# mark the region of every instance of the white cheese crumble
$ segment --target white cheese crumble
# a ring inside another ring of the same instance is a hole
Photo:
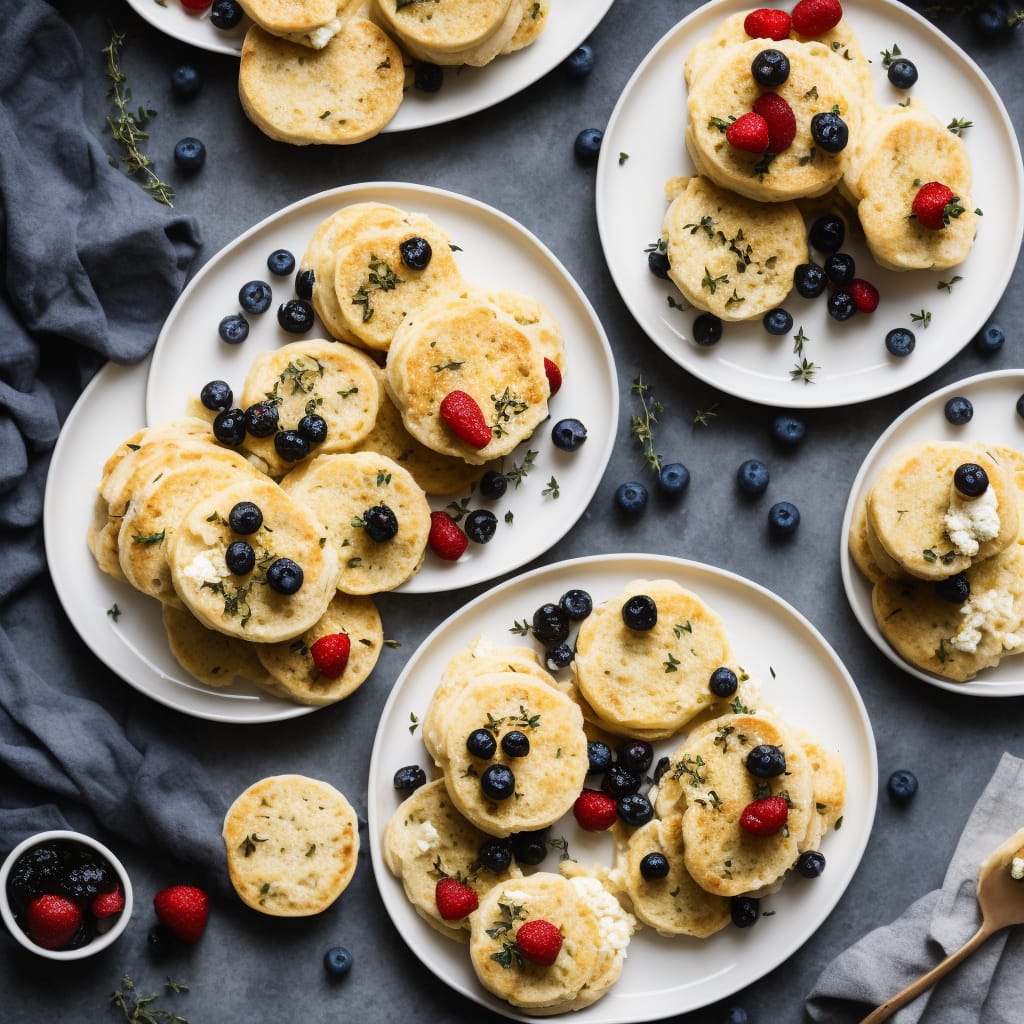
[[[1024,644],[1024,636],[1005,628],[1013,613],[1013,594],[993,588],[975,595],[960,608],[960,613],[963,618],[961,629],[949,642],[955,649],[968,653],[974,653],[986,631],[999,641],[1005,650],[1013,650]]]
[[[632,934],[637,924],[634,916],[624,911],[614,896],[606,890],[598,879],[585,876],[578,876],[570,879],[571,883],[584,895],[598,916],[602,945],[613,950],[624,958]]]
[[[437,845],[440,838],[439,834],[432,822],[428,821],[424,821],[416,827],[415,832],[414,841],[416,846],[421,853],[426,853],[434,849]]]
[[[297,43],[316,49],[323,49],[337,33],[341,31],[342,25],[340,20],[335,18],[321,26],[307,31],[286,34],[284,38]]]
[[[196,555],[182,570],[182,575],[189,580],[199,583],[207,582],[216,583],[230,576],[223,553],[218,549],[212,549]]]
[[[958,554],[968,557],[976,555],[982,542],[995,538],[999,534],[1000,524],[997,499],[994,488],[990,486],[978,498],[964,499],[953,486],[951,494],[949,508],[944,518],[944,524],[951,543]]]
[[[1011,862],[1010,869],[1011,877],[1015,880],[1024,880],[1024,857],[1020,856],[1014,856]]]

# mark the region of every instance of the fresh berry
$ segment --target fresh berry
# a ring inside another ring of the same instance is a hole
[[[239,291],[238,298],[243,311],[254,314],[262,314],[270,307],[272,300],[272,289],[268,283],[260,280],[253,280],[244,284]]]
[[[294,272],[296,264],[295,256],[291,251],[282,248],[272,251],[267,258],[267,268],[274,276],[288,277]]]
[[[784,753],[778,746],[771,744],[760,744],[748,752],[745,762],[746,769],[756,777],[764,779],[773,778],[784,773],[786,769],[786,761]]]
[[[872,313],[877,309],[880,297],[877,287],[862,278],[854,278],[845,289],[851,297],[858,312],[865,313]]]
[[[545,652],[545,664],[549,671],[557,671],[568,667],[573,661],[575,654],[573,647],[568,642],[563,642],[547,648]]]
[[[709,687],[716,696],[723,698],[731,696],[735,693],[738,686],[738,679],[735,672],[728,667],[722,666],[713,671],[709,680]]]
[[[725,131],[726,139],[735,149],[756,154],[762,154],[768,151],[770,142],[768,123],[762,115],[752,111],[743,114],[730,124]]]
[[[849,253],[837,252],[828,255],[824,264],[825,273],[831,285],[835,287],[843,287],[848,285],[854,280],[856,269],[855,260]]]
[[[256,559],[254,549],[245,541],[237,540],[230,543],[225,551],[225,565],[232,574],[240,576],[250,574],[255,567]]]
[[[411,793],[425,784],[427,779],[424,769],[418,765],[414,764],[401,767],[393,775],[393,786],[395,790],[405,793]]]
[[[326,419],[318,414],[311,413],[303,416],[296,425],[296,429],[300,436],[306,440],[311,446],[320,444],[327,439],[328,425]]]
[[[153,897],[153,904],[158,920],[179,939],[187,943],[195,943],[200,939],[207,924],[210,902],[207,893],[196,886],[180,884],[160,891]]]
[[[276,592],[286,596],[292,595],[300,589],[304,580],[304,574],[302,568],[291,559],[282,557],[275,560],[266,570],[266,582]]]
[[[661,248],[656,246],[648,250],[648,268],[653,275],[661,279],[667,279],[669,275],[670,263],[667,254]]]
[[[190,98],[194,96],[200,91],[203,81],[200,71],[192,65],[184,64],[175,68],[171,77],[171,86],[173,94],[180,98]]]
[[[26,928],[29,938],[37,945],[50,950],[59,950],[69,945],[82,924],[83,918],[81,909],[72,901],[66,897],[53,894],[44,894],[33,899],[28,905],[26,913]]]
[[[752,496],[757,496],[763,493],[767,489],[769,482],[769,471],[767,466],[763,461],[756,459],[750,459],[742,463],[737,470],[737,484],[741,491]]]
[[[173,159],[180,170],[190,173],[195,173],[205,164],[207,153],[203,142],[197,138],[191,137],[185,137],[177,142],[173,151]]]
[[[787,501],[782,501],[773,505],[768,511],[768,525],[771,535],[779,539],[784,539],[793,535],[800,523],[800,513],[795,504]]]
[[[443,69],[436,64],[424,62],[415,64],[414,77],[414,87],[421,92],[433,93],[439,91],[443,85],[444,77]]]
[[[746,15],[743,23],[744,31],[752,38],[764,38],[779,41],[788,37],[791,29],[791,17],[786,11],[778,9],[759,8]]]
[[[990,323],[983,328],[973,339],[973,345],[976,351],[983,355],[992,355],[1003,347],[1006,339],[1004,330],[998,324]]]
[[[730,898],[730,914],[732,922],[736,927],[743,928],[750,927],[757,923],[760,915],[760,900],[754,897],[744,896],[735,896]]]
[[[593,70],[595,63],[595,53],[591,45],[583,43],[566,58],[564,66],[569,77],[574,80],[580,80],[588,76]]]
[[[970,421],[973,417],[973,404],[965,396],[955,396],[946,402],[944,408],[944,415],[949,422],[954,425],[962,425]]]
[[[911,88],[918,81],[918,71],[916,65],[910,60],[903,58],[898,58],[890,63],[887,70],[887,76],[890,83],[897,89],[904,90]]]
[[[617,801],[617,812],[619,817],[628,825],[635,827],[641,826],[653,819],[654,810],[650,800],[646,795],[639,793],[626,795]]]
[[[657,624],[658,614],[656,602],[648,595],[639,594],[629,597],[622,606],[621,613],[622,619],[627,628],[636,631],[649,631]]]
[[[218,326],[218,334],[225,343],[234,345],[243,343],[247,338],[249,333],[249,324],[245,317],[239,314],[229,314],[221,319]]]
[[[420,236],[413,236],[402,241],[399,245],[399,251],[403,264],[410,269],[417,271],[425,270],[432,258],[432,247],[426,239]]]
[[[539,864],[546,858],[548,850],[547,843],[547,830],[514,833],[508,838],[516,861],[522,865],[533,866]]]
[[[904,328],[894,328],[885,335],[885,346],[891,355],[901,358],[908,356],[913,352],[916,344],[916,338],[913,332]]]
[[[486,729],[480,728],[470,733],[466,741],[466,746],[469,753],[475,757],[483,759],[490,759],[495,754],[497,747],[497,742],[493,733]]]
[[[560,389],[562,385],[562,372],[558,365],[552,360],[545,356],[543,360],[545,375],[548,381],[550,395],[556,394]]]
[[[507,492],[508,481],[504,474],[494,470],[488,470],[480,480],[479,489],[481,496],[489,500],[498,500]]]
[[[310,454],[310,443],[298,430],[290,429],[285,429],[277,432],[274,436],[274,447],[277,454],[286,462],[299,462]]]
[[[921,185],[912,201],[911,212],[921,226],[930,230],[940,230],[948,226],[950,219],[960,216],[964,211],[959,199],[948,186],[940,182],[932,181]]]
[[[250,501],[240,501],[233,506],[229,512],[228,518],[230,527],[234,532],[244,535],[255,533],[263,524],[263,514],[258,505]]]
[[[455,390],[446,395],[440,405],[440,415],[448,427],[459,439],[477,449],[485,448],[491,441],[491,428],[487,425],[481,408],[472,396],[462,390]]]
[[[851,318],[857,311],[857,306],[851,294],[846,289],[838,289],[829,294],[827,302],[827,310],[830,317],[839,322],[843,322]]]
[[[979,498],[988,489],[989,483],[988,475],[984,468],[974,463],[965,463],[958,466],[954,473],[954,485],[957,491],[966,498]]]
[[[1024,394],[1018,397],[1015,406],[1016,412],[1019,417],[1024,418]]]
[[[795,447],[803,441],[806,431],[804,422],[791,414],[780,414],[773,419],[771,431],[773,440],[782,447],[789,448]]]
[[[845,240],[845,223],[841,218],[833,214],[825,214],[815,219],[811,226],[809,233],[809,239],[813,247],[821,252],[830,253],[838,251],[842,246]]]
[[[262,438],[271,436],[277,431],[279,423],[279,414],[277,404],[269,400],[264,400],[251,404],[245,411],[245,423],[247,432],[252,436]]]
[[[496,874],[504,872],[511,866],[513,855],[511,847],[507,840],[498,838],[489,838],[483,842],[478,852],[477,859],[480,865],[486,869]]]
[[[334,977],[339,977],[347,975],[353,966],[353,956],[345,947],[337,946],[328,949],[324,955],[324,967],[328,974]]]
[[[780,796],[770,796],[753,801],[744,808],[739,821],[740,827],[750,834],[761,836],[769,836],[778,833],[785,826],[788,815],[788,805],[786,799]]]
[[[959,605],[967,601],[971,594],[970,584],[965,574],[962,572],[935,582],[934,587],[935,592],[942,600]]]
[[[826,863],[824,855],[818,851],[808,850],[800,854],[795,865],[797,873],[806,878],[815,878],[820,876],[824,871]]]
[[[629,739],[620,744],[617,750],[618,762],[631,771],[641,773],[647,772],[653,763],[654,748],[649,742],[638,739]]]
[[[646,487],[641,483],[635,481],[622,484],[615,491],[615,502],[620,511],[631,516],[636,516],[640,514],[646,509],[648,501],[648,492]]]
[[[241,22],[244,12],[237,0],[215,0],[211,9],[210,21],[213,26],[221,30],[227,30],[235,27]]]
[[[560,605],[548,602],[540,606],[534,611],[531,622],[533,635],[544,644],[558,643],[565,640],[569,634],[569,615]]]
[[[477,509],[472,511],[466,516],[464,526],[466,536],[476,544],[486,544],[494,537],[497,527],[497,519],[493,512],[487,509]]]
[[[309,649],[314,664],[318,672],[322,675],[332,679],[340,678],[348,663],[351,650],[351,639],[347,633],[341,632],[325,635],[316,640]]]
[[[596,128],[588,128],[579,132],[574,141],[574,154],[579,161],[585,163],[592,163],[596,161],[599,155],[603,138],[603,132]]]
[[[200,11],[205,10],[211,6],[212,0],[181,0],[181,4],[184,9],[194,11]]]
[[[1019,12],[1015,12],[1012,19],[1006,2],[984,2],[969,6],[971,18],[975,32],[984,39],[995,40],[1006,37],[1011,29],[1015,28],[1020,21]]]
[[[652,852],[645,855],[641,860],[639,866],[640,873],[643,879],[649,881],[666,878],[671,868],[667,859],[661,852]]]
[[[887,784],[887,789],[890,796],[895,802],[902,804],[911,800],[918,790],[918,781],[914,773],[908,770],[897,770],[890,775]]]
[[[229,447],[236,447],[242,444],[246,435],[244,414],[243,410],[235,408],[222,411],[216,416],[212,425],[213,434],[217,441]]]
[[[768,333],[775,336],[781,336],[789,333],[793,326],[793,317],[789,312],[780,307],[771,310],[764,314],[762,321],[763,325]]]
[[[480,779],[481,790],[489,800],[500,801],[512,797],[515,792],[515,776],[511,769],[504,764],[496,763],[488,766],[482,773]]]
[[[378,504],[366,510],[361,518],[365,533],[373,542],[384,543],[394,538],[398,531],[398,521],[396,515],[390,507],[384,504]]]
[[[478,897],[474,890],[454,877],[445,877],[439,880],[435,888],[435,900],[439,913],[443,920],[450,921],[459,920],[476,910],[479,904]]]
[[[781,96],[773,92],[765,92],[756,99],[752,106],[753,112],[763,117],[767,125],[769,138],[768,151],[774,154],[781,153],[790,147],[796,135],[796,121],[794,113],[788,102]]]
[[[617,800],[621,798],[638,792],[642,782],[642,778],[640,774],[632,771],[620,764],[613,764],[605,773],[602,779],[602,790]]]
[[[293,298],[280,305],[277,311],[277,319],[279,324],[286,332],[296,334],[306,333],[312,329],[315,323],[315,315],[311,303],[305,299]]]
[[[695,318],[693,324],[693,338],[696,344],[703,347],[708,347],[717,343],[722,338],[723,325],[720,318],[711,313],[705,312]]]
[[[516,943],[522,957],[532,963],[542,966],[549,966],[555,963],[562,946],[562,934],[556,926],[543,919],[531,919],[522,924],[516,934]]]
[[[792,25],[794,32],[806,37],[814,38],[825,34],[837,25],[844,15],[839,0],[799,0],[791,12]]]
[[[845,121],[834,110],[816,114],[812,117],[810,125],[812,137],[817,146],[829,153],[839,153],[847,146],[849,139],[849,130]]]
[[[584,424],[577,419],[570,418],[557,421],[552,428],[551,433],[552,443],[561,450],[568,452],[574,452],[580,448],[587,438],[587,430]]]
[[[686,466],[681,463],[676,462],[663,465],[659,471],[658,480],[658,488],[663,494],[674,497],[683,493],[689,485],[690,479],[690,473]]]
[[[794,271],[794,286],[797,292],[804,298],[815,298],[822,294],[827,285],[827,278],[823,266],[811,261],[797,266]]]
[[[775,88],[785,83],[789,76],[790,70],[790,62],[784,53],[776,49],[769,48],[759,52],[751,63],[751,74],[760,85],[770,88]]]
[[[558,606],[574,621],[581,621],[589,616],[593,609],[593,600],[588,592],[578,588],[567,590],[559,599]]]
[[[587,745],[588,761],[588,773],[603,773],[611,767],[613,757],[611,749],[608,745],[601,741],[588,741]]]
[[[300,269],[296,275],[295,282],[295,291],[298,297],[308,300],[312,298],[314,283],[315,285],[315,271],[312,269]]]
[[[105,919],[124,910],[125,902],[123,893],[118,886],[114,890],[100,893],[94,897],[89,908],[93,916],[97,919]]]
[[[723,1019],[722,1024],[750,1024],[750,1019],[748,1013],[744,1008],[736,1006],[737,1007],[730,1007]]]
[[[233,401],[233,391],[225,381],[213,380],[204,385],[200,393],[200,400],[204,408],[214,411],[222,411],[230,408]]]
[[[514,758],[519,758],[527,756],[530,750],[530,741],[526,734],[519,730],[511,730],[502,737],[500,745],[502,751],[506,756]]]
[[[431,524],[428,538],[428,542],[431,549],[437,556],[446,561],[457,561],[468,547],[468,540],[455,521],[447,512],[439,510],[431,512]]]
[[[597,790],[584,789],[576,800],[573,806],[573,813],[580,827],[589,832],[603,831],[611,827],[617,819],[617,807],[615,798],[608,794]]]

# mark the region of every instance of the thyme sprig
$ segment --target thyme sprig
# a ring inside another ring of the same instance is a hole
[[[121,1011],[123,1020],[129,1024],[189,1024],[186,1018],[167,1010],[153,1006],[159,994],[139,995],[133,981],[128,975],[123,975],[119,988],[111,994],[111,1003]],[[178,994],[189,991],[186,984],[175,982],[168,978],[163,986],[167,992]]]
[[[631,432],[640,444],[647,464],[653,472],[660,472],[662,465],[660,455],[656,452],[654,444],[654,427],[658,422],[657,417],[664,409],[662,403],[653,397],[650,385],[645,384],[639,375],[631,385],[631,392],[638,396],[642,412],[631,417]]]

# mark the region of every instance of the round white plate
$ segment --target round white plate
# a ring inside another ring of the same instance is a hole
[[[160,703],[199,718],[234,723],[261,723],[297,717],[315,709],[290,703],[239,683],[220,689],[207,688],[182,669],[169,651],[159,602],[142,595],[125,582],[115,580],[98,569],[86,545],[85,528],[94,507],[103,464],[111,452],[144,423],[143,397],[149,361],[131,367],[107,364],[90,383],[72,409],[54,449],[46,485],[43,520],[45,545],[50,573],[59,599],[79,636],[105,665],[136,688]],[[119,609],[116,619],[110,612]]]
[[[668,301],[682,298],[670,281],[657,279],[648,269],[645,248],[659,239],[666,204],[662,186],[671,177],[694,172],[682,138],[687,116],[682,64],[695,44],[711,34],[727,15],[756,6],[745,0],[717,0],[702,6],[665,35],[640,65],[623,91],[605,131],[596,183],[597,216],[603,248],[613,278],[627,306],[646,333],[671,359],[700,379],[728,393],[760,403],[795,408],[841,406],[889,394],[917,382],[950,360],[978,331],[1002,295],[1015,265],[1024,227],[1024,177],[1019,146],[1005,108],[978,65],[925,19],[894,0],[848,0],[845,13],[872,64],[876,97],[887,106],[905,98],[888,83],[880,54],[895,45],[918,66],[920,77],[911,94],[946,123],[962,117],[974,123],[962,133],[974,168],[973,198],[984,212],[975,246],[965,262],[951,271],[899,273],[879,269],[861,243],[845,247],[856,257],[859,275],[874,282],[882,294],[878,310],[839,324],[828,316],[824,299],[805,300],[793,292],[784,304],[807,339],[802,356],[817,366],[810,384],[789,375],[802,360],[794,352],[794,338],[769,336],[759,320],[725,324],[722,340],[712,347],[698,347],[691,339],[695,311],[675,309]],[[894,326],[914,329],[918,343],[915,351],[904,360],[887,355],[883,337]],[[932,314],[926,330],[909,319],[923,310]],[[948,292],[939,283],[961,277]]]
[[[408,88],[396,115],[384,129],[384,133],[403,131],[440,124],[465,117],[502,102],[538,80],[567,58],[593,31],[612,5],[613,0],[556,0],[552,4],[547,24],[536,42],[519,51],[499,58],[484,68],[456,67],[444,69],[444,84],[436,94]],[[251,23],[247,17],[232,31],[217,30],[209,21],[208,11],[196,16],[183,9],[179,0],[127,0],[131,7],[153,26],[171,36],[205,50],[238,56],[246,30]]]
[[[563,387],[550,402],[551,422],[566,417],[580,418],[588,428],[587,441],[572,455],[556,449],[550,440],[550,423],[540,425],[532,438],[504,460],[505,472],[525,462],[529,451],[537,452],[528,475],[497,503],[474,499],[469,507],[491,507],[498,517],[498,532],[488,545],[472,545],[456,563],[443,562],[429,552],[421,570],[399,589],[408,593],[432,593],[472,585],[507,573],[543,553],[572,527],[587,506],[608,463],[617,425],[618,392],[613,358],[604,330],[582,291],[550,251],[522,226],[493,208],[454,193],[400,182],[351,185],[307,198],[262,221],[216,254],[190,283],[167,318],[153,354],[146,399],[148,424],[181,415],[187,395],[195,395],[210,379],[226,379],[239,395],[246,371],[256,353],[318,332],[295,337],[278,326],[273,310],[293,293],[293,279],[272,278],[265,260],[275,248],[288,248],[300,260],[310,237],[323,219],[346,204],[374,200],[430,215],[460,249],[454,253],[468,282],[513,289],[542,301],[562,326],[568,366]],[[237,289],[253,277],[269,281],[276,291],[271,309],[261,317],[249,317],[253,329],[245,343],[233,347],[219,341],[216,328],[222,316],[237,311]],[[435,509],[468,496],[468,492],[430,500]],[[543,493],[554,478],[558,495]]]
[[[509,633],[514,621],[532,617],[533,609],[575,587],[586,589],[597,603],[614,596],[630,579],[671,578],[693,591],[722,616],[740,665],[760,684],[763,700],[791,723],[804,727],[843,758],[847,775],[847,802],[841,828],[827,836],[821,848],[828,861],[825,873],[813,882],[795,877],[762,903],[762,911],[776,911],[745,931],[730,927],[706,940],[661,937],[647,927],[633,937],[620,981],[598,1003],[572,1014],[572,1019],[590,1024],[649,1021],[685,1013],[729,996],[772,970],[804,943],[827,917],[850,882],[864,851],[875,812],[877,773],[874,739],[867,714],[853,681],[826,641],[803,616],[770,592],[735,575],[701,564],[657,555],[621,554],[577,559],[544,567],[506,582],[477,598],[438,626],[409,659],[384,708],[371,757],[368,787],[368,831],[375,874],[384,904],[399,934],[429,970],[465,997],[512,1019],[531,1020],[485,992],[477,983],[464,945],[442,937],[419,916],[405,898],[401,883],[386,869],[380,847],[384,828],[401,799],[391,779],[399,766],[430,763],[411,715],[421,719],[446,661],[474,638],[483,634],[498,644],[533,642]],[[551,838],[566,838],[570,855],[585,865],[612,861],[611,837],[579,830],[571,813],[551,828]],[[541,869],[557,871],[558,853],[550,852]],[[655,757],[669,752],[675,744],[659,744]]]
[[[924,440],[978,442],[1007,445],[1024,450],[1024,420],[1016,411],[1017,400],[1024,394],[1024,370],[1006,370],[978,375],[949,385],[922,399],[899,416],[881,436],[867,455],[852,485],[843,521],[840,545],[841,569],[845,591],[856,618],[873,643],[896,665],[925,682],[952,692],[994,697],[1010,697],[1024,695],[1024,658],[1007,657],[997,666],[982,670],[975,679],[962,683],[944,679],[909,664],[891,647],[877,627],[872,610],[871,585],[852,561],[847,543],[854,511],[867,495],[885,464],[904,447]],[[953,396],[966,396],[972,403],[975,413],[969,422],[960,426],[950,424],[944,414],[945,403]]]

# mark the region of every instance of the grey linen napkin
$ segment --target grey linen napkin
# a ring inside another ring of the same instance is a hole
[[[154,729],[124,726],[136,696],[92,659],[68,625],[48,579],[41,523],[46,472],[61,421],[86,381],[104,359],[136,363],[149,353],[200,244],[193,221],[158,203],[110,164],[100,139],[89,131],[84,111],[84,55],[68,24],[44,0],[0,0],[0,38],[5,56],[0,62],[0,333],[0,856],[35,831],[67,825],[96,832],[107,830],[143,843],[158,843],[187,860],[210,863],[223,811],[193,757]],[[68,528],[83,531],[90,510],[68,509]]]
[[[979,865],[990,852],[1024,826],[1024,761],[1004,752],[996,770],[970,815],[941,887],[918,899],[898,920],[872,931],[826,966],[807,1000],[806,1008],[809,1019],[830,1024],[853,1024],[961,947],[980,927],[981,917],[975,897]],[[1024,1019],[1024,973],[1020,968],[1024,954],[1024,930],[1016,928],[997,933],[937,984],[897,1012],[891,1019],[896,1024],[1020,1024]]]

